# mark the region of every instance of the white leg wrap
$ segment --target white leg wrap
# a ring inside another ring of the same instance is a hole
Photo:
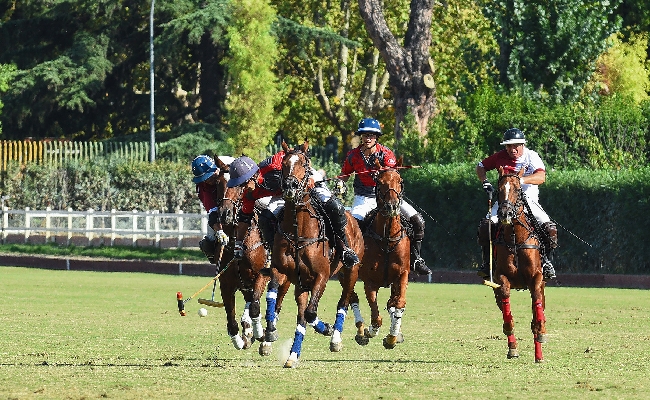
[[[261,316],[256,318],[252,318],[252,323],[253,335],[256,339],[260,339],[262,338],[264,334],[263,327],[261,321]]]
[[[338,330],[334,330],[331,339],[330,343],[338,343],[342,342],[341,334]]]
[[[239,350],[243,349],[244,346],[244,342],[242,338],[238,335],[233,335],[232,337],[231,335],[231,340],[234,346],[237,350]]]
[[[351,306],[352,310],[354,314],[355,319],[355,323],[362,322],[360,323],[364,323],[364,320],[361,314],[358,303],[352,303]]]
[[[402,316],[404,312],[404,309],[396,309],[392,306],[389,310],[391,321],[390,334],[394,336],[398,336],[401,330],[401,326]]]

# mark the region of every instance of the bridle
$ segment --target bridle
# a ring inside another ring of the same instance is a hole
[[[378,208],[379,212],[386,217],[395,216],[399,215],[402,201],[403,201],[403,197],[404,185],[401,176],[399,181],[400,185],[399,190],[389,186],[383,193],[379,185],[375,186],[376,192],[376,197],[378,201],[378,206],[381,204],[382,206]],[[378,185],[380,176],[389,171],[396,171],[393,169],[385,169],[374,172],[373,177],[374,180]],[[388,198],[392,191],[398,198],[398,202],[391,202]]]
[[[284,200],[295,204],[304,198],[307,191],[307,187],[311,174],[310,161],[308,155],[301,150],[295,149],[286,153],[283,163],[283,178],[282,182],[283,196]],[[304,171],[304,176],[300,179],[293,174],[297,165],[301,166]],[[288,171],[284,169],[288,167]]]
[[[527,237],[519,243],[516,240],[515,228],[512,231],[511,243],[506,243],[504,237],[500,235],[500,241],[504,244],[516,255],[518,249],[540,249],[540,245],[528,244],[526,243],[533,239],[540,241],[536,234],[536,221],[531,211],[520,183],[521,179],[519,175],[515,174],[505,174],[499,177],[498,183],[499,193],[498,198],[499,204],[497,212],[497,216],[501,225],[500,232],[503,230],[503,226],[508,225],[518,225],[524,228],[528,233]],[[507,178],[517,178],[519,185],[512,185],[509,181],[502,185],[502,181]],[[514,196],[510,195],[510,191],[514,191]],[[514,202],[508,199],[513,197],[515,198]],[[504,198],[500,199],[503,194]]]

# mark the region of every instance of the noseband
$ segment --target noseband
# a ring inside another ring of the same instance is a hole
[[[285,163],[289,162],[289,170],[286,177],[283,170],[283,178],[282,184],[283,192],[283,197],[286,201],[290,201],[294,202],[298,199],[302,198],[306,192],[306,188],[311,174],[310,169],[309,157],[303,152],[299,150],[292,150],[285,155],[283,165],[283,169],[285,168]],[[302,179],[298,179],[293,173],[296,165],[302,166],[305,172]]]
[[[382,204],[382,207],[378,209],[385,217],[399,215],[403,196],[403,191],[404,187],[403,182],[400,177],[400,185],[399,189],[388,187],[383,193],[379,185],[379,177],[389,171],[395,171],[391,169],[381,171],[377,171],[373,176],[373,178],[377,184],[376,189],[376,195],[378,202]],[[398,198],[397,202],[391,201],[388,197],[393,192]]]

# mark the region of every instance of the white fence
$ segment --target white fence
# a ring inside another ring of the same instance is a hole
[[[23,210],[15,210],[2,207],[2,243],[6,243],[9,236],[24,236],[25,244],[34,236],[44,237],[46,242],[52,242],[62,237],[66,244],[70,244],[75,236],[86,237],[91,245],[94,240],[101,238],[103,244],[114,245],[117,239],[122,243],[128,242],[135,246],[139,239],[148,239],[155,247],[160,247],[161,239],[175,239],[178,247],[182,247],[183,239],[187,237],[201,237],[207,233],[208,215],[204,210],[201,214],[179,212],[173,213],[161,213],[157,211],[95,211],[91,209],[86,211],[60,210],[47,209],[38,211],[27,208]]]

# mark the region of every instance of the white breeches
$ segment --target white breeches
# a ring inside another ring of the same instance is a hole
[[[350,211],[353,216],[358,220],[364,220],[367,214],[371,211],[377,207],[376,198],[356,195],[355,194],[352,206]],[[401,215],[405,218],[410,219],[414,215],[418,213],[413,206],[402,200],[400,208]]]
[[[539,224],[543,224],[550,221],[550,217],[548,215],[541,206],[538,201],[538,199],[530,199],[526,193],[527,200],[533,214],[537,220]],[[498,202],[495,201],[492,207],[490,216],[485,216],[491,218],[492,222],[497,223],[498,221],[497,213],[498,207]]]

